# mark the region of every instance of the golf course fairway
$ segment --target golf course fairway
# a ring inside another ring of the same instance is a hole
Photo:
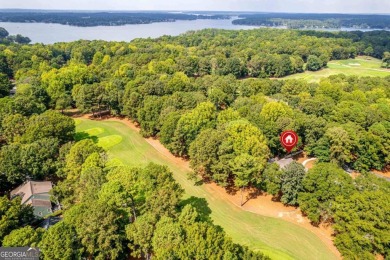
[[[76,118],[76,124],[77,132],[83,132],[95,137],[94,140],[108,151],[109,157],[113,163],[121,163],[132,166],[143,166],[150,162],[169,166],[177,182],[185,189],[185,200],[193,196],[203,199],[205,210],[211,209],[211,218],[216,225],[220,225],[235,243],[249,246],[252,250],[259,250],[274,259],[293,259],[306,260],[323,259],[339,259],[321,239],[308,230],[293,223],[275,218],[263,216],[246,211],[225,200],[202,185],[195,185],[193,180],[188,180],[187,172],[191,172],[188,166],[184,166],[169,158],[155,148],[134,129],[121,122],[108,120],[98,121],[81,118]]]

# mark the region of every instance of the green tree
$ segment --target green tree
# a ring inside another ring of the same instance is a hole
[[[382,62],[383,60],[382,67],[386,68],[390,68],[390,52],[384,52]]]
[[[248,154],[243,153],[235,157],[232,163],[232,171],[235,177],[234,181],[236,186],[241,189],[241,207],[243,204],[243,190],[251,184],[257,183],[260,178],[260,173],[262,169],[262,164],[259,165],[257,158]]]
[[[389,240],[388,235],[390,232],[390,222],[388,217],[390,213],[390,197],[388,192],[380,191],[364,191],[354,193],[350,196],[346,197],[341,196],[336,199],[336,203],[333,206],[335,224],[334,228],[336,236],[335,244],[345,258],[354,259],[362,258],[367,259],[374,259],[378,253],[388,258],[389,252],[388,244]]]
[[[74,188],[75,195],[77,200],[83,202],[88,203],[93,203],[98,197],[96,190],[99,190],[106,181],[106,174],[103,170],[104,165],[94,165],[86,166],[91,158],[97,157],[99,161],[101,157],[96,151],[88,157],[82,167],[83,167],[81,172],[80,177],[78,182]]]
[[[61,221],[48,229],[43,235],[42,239],[39,244],[39,248],[43,255],[43,259],[48,260],[57,260],[64,259],[68,260],[75,259],[81,257],[82,249],[81,245],[74,228],[63,221]]]
[[[103,84],[99,83],[93,84],[87,84],[79,85],[81,84],[75,85],[72,89],[72,98],[76,101],[76,105],[81,111],[86,112],[91,112],[92,109],[97,109],[101,106],[106,105],[105,98],[107,94],[106,90]]]
[[[376,191],[380,190],[385,192],[389,192],[390,190],[390,184],[386,179],[377,177],[378,176],[371,174],[373,173],[363,173],[356,177],[355,181],[354,179],[354,184],[356,188],[359,192],[368,191]]]
[[[45,104],[44,104],[35,98],[30,96],[20,95],[16,95],[13,99],[11,106],[12,111],[16,114],[20,114],[24,116],[30,116],[35,114],[39,114],[43,113],[46,109],[46,108]]]
[[[279,118],[284,117],[292,117],[293,113],[293,111],[286,103],[280,102],[270,102],[266,104],[265,104],[262,109],[260,115],[263,120],[267,121],[276,122]]]
[[[57,139],[49,138],[44,138],[30,144],[26,144],[22,145],[17,143],[5,146],[1,149],[0,154],[1,161],[0,164],[0,169],[11,183],[18,183],[26,180],[27,176],[38,180],[49,177],[56,172],[57,168],[56,160],[59,147]]]
[[[0,198],[0,242],[2,242],[5,236],[9,234],[12,230],[17,229],[26,225],[30,223],[34,220],[33,209],[30,205],[21,204],[21,198],[17,198],[10,200],[5,196]]]
[[[372,56],[374,52],[374,50],[372,46],[371,45],[369,46],[364,50],[364,54],[368,56]]]
[[[40,241],[44,232],[44,229],[40,228],[34,229],[30,226],[26,226],[26,227],[15,229],[6,236],[4,238],[2,244],[2,246],[7,247],[36,247]]]
[[[335,104],[335,103],[332,98],[324,95],[319,94],[311,98],[305,99],[300,102],[299,106],[302,110],[304,112],[307,114],[311,114],[315,115],[319,117],[324,117],[330,115],[334,108]]]
[[[67,211],[64,217],[65,224],[74,225],[78,237],[88,256],[97,259],[105,259],[109,258],[114,259],[118,258],[123,254],[124,248],[123,243],[125,238],[124,229],[125,222],[122,217],[123,212],[115,208],[99,203],[95,203],[87,206],[83,205],[79,208],[74,207]]]
[[[130,241],[129,246],[132,251],[132,255],[135,257],[142,257],[148,260],[151,259],[153,250],[152,241],[156,227],[157,220],[155,216],[147,213],[138,218],[135,222],[131,224],[126,226],[126,230],[127,238]]]
[[[228,100],[227,102],[228,97],[227,94],[223,92],[224,91],[217,87],[210,88],[210,89],[208,93],[208,98],[216,107],[221,108],[228,106]]]
[[[20,165],[21,157],[22,145],[18,143],[7,145],[0,150],[0,171],[3,176],[12,184],[16,184],[22,182],[26,176],[23,172],[23,168],[21,164]]]
[[[332,115],[332,119],[340,123],[354,122],[364,127],[367,125],[367,116],[368,116],[365,108],[363,104],[353,101],[343,101],[339,103],[338,103],[334,109]]]
[[[303,165],[294,161],[288,165],[284,168],[281,177],[281,193],[282,191],[281,201],[285,204],[294,206],[298,205],[298,194],[302,191],[303,187],[302,181],[303,181],[305,174],[305,169]]]
[[[342,89],[342,85],[340,83],[332,82],[331,83],[330,79],[324,79],[326,80],[322,80],[319,84],[319,86],[316,90],[316,95],[323,95],[327,96],[331,98],[335,101],[339,101],[341,99],[343,91]]]
[[[189,112],[181,116],[177,124],[175,132],[175,142],[173,152],[179,155],[186,155],[188,152],[189,146],[195,139],[202,129],[211,128],[215,125],[216,111],[215,107],[212,103],[206,102],[199,104],[196,108]]]
[[[31,42],[31,39],[27,37],[23,36],[19,34],[18,33],[15,37],[15,40],[13,40],[17,43],[22,44],[27,44]]]
[[[30,177],[34,179],[41,179],[49,177],[56,172],[56,158],[58,153],[59,147],[58,140],[51,138],[44,138],[30,144],[22,145],[20,152],[20,161],[18,162],[21,167],[23,174]]]
[[[179,224],[175,223],[173,219],[167,217],[163,217],[156,225],[156,229],[153,236],[152,243],[155,259],[180,259],[178,255],[178,249],[180,244],[184,243],[183,232]]]
[[[188,56],[184,57],[179,57],[177,60],[179,70],[184,72],[187,76],[191,77],[197,75],[198,75],[199,67],[199,58],[195,56]]]
[[[265,167],[269,154],[269,150],[264,136],[261,131],[246,120],[241,119],[229,122],[220,129],[207,129],[201,132],[196,140],[190,145],[190,152],[191,164],[194,168],[196,172],[200,174],[207,179],[211,178],[221,185],[226,185],[232,174],[238,174],[242,180],[246,178],[248,183],[239,187],[247,186],[247,184],[256,185],[260,183],[260,174]],[[246,177],[244,177],[249,171],[251,173]]]
[[[73,119],[63,115],[55,111],[49,110],[40,115],[35,115],[29,118],[26,129],[25,133],[22,137],[22,141],[26,143],[30,143],[37,140],[44,138],[57,138],[62,145],[67,142],[73,140],[75,132],[75,124]]]
[[[168,81],[167,86],[167,92],[169,93],[173,93],[179,91],[184,91],[189,88],[190,84],[190,79],[182,72],[175,72],[175,73],[172,78]]]
[[[349,135],[343,128],[339,127],[333,127],[328,129],[325,133],[325,137],[329,143],[330,161],[333,162],[340,164],[338,165],[342,165],[345,163],[349,163],[353,156],[351,152],[352,150],[352,141]]]
[[[280,193],[281,189],[281,178],[282,172],[279,167],[276,163],[272,163],[267,165],[264,171],[262,176],[263,180],[263,189],[268,193],[274,196],[276,196]]]
[[[231,109],[233,108],[228,108],[228,109],[221,111],[218,115],[217,120],[217,124],[221,125],[227,123],[231,121],[235,121],[236,120],[241,119],[240,113],[238,111]]]
[[[96,153],[102,153],[103,149],[99,147],[90,139],[86,139],[80,141],[73,145],[66,156],[66,163],[64,172],[67,174],[67,178],[72,179],[76,179],[79,175],[81,173],[82,165],[91,154]],[[64,175],[60,177],[65,177]]]
[[[179,111],[175,111],[170,113],[165,117],[160,130],[159,135],[161,143],[165,145],[167,148],[171,150],[171,144],[174,140],[174,136],[177,125],[178,122],[181,116],[181,114]]]
[[[226,127],[226,131],[228,134],[227,142],[232,144],[232,147],[236,155],[238,155],[246,153],[253,156],[258,157],[259,161],[262,165],[261,170],[264,169],[267,160],[269,155],[269,151],[265,137],[261,131],[256,127],[247,121],[245,120],[237,120],[229,123]]]
[[[308,58],[306,66],[306,69],[310,71],[317,71],[321,69],[323,65],[323,61],[316,56],[314,55],[310,55]]]
[[[231,74],[238,78],[239,78],[245,75],[245,68],[241,63],[240,59],[236,57],[232,57],[232,58],[227,59],[226,64],[224,70],[224,74],[226,75]]]
[[[9,34],[9,32],[5,29],[2,27],[0,27],[0,38],[2,39],[8,36]]]
[[[12,85],[6,74],[2,73],[0,73],[0,98],[10,95],[10,91],[12,87]]]
[[[0,55],[0,73],[3,74],[7,75],[10,79],[12,77],[13,73],[12,69],[9,64],[5,55],[1,54]],[[0,28],[0,37],[1,39],[2,29],[4,28]]]
[[[205,178],[208,178],[212,177],[213,173],[212,167],[218,163],[219,157],[219,148],[223,141],[227,136],[226,132],[222,130],[209,129],[205,129],[198,135],[194,142],[191,143],[189,151],[189,155],[191,159],[190,164],[192,168],[197,173],[201,175]]]
[[[200,220],[201,217],[200,216],[195,207],[190,204],[186,204],[182,209],[179,216],[179,222],[185,225],[190,225]]]
[[[368,132],[361,133],[362,137],[360,140],[357,153],[358,155],[356,160],[353,165],[355,169],[359,170],[361,172],[367,172],[373,169],[382,170],[386,166],[386,162],[390,159],[390,154],[388,148],[390,145],[389,139],[390,137],[389,133],[385,126],[385,123],[376,123],[370,127]]]
[[[2,121],[2,134],[3,138],[7,141],[7,143],[19,142],[21,137],[24,133],[26,128],[26,124],[27,118],[19,114],[16,114],[12,115],[12,114],[4,117]]]
[[[70,108],[72,104],[72,99],[69,95],[65,94],[62,95],[57,98],[54,109],[61,110],[62,113],[64,113],[64,110]]]
[[[173,178],[172,174],[166,166],[162,166],[150,163],[141,171],[139,179],[143,188],[142,189],[145,193],[145,203],[142,208],[142,213],[148,212],[160,217],[165,216],[173,217],[177,214],[176,208],[183,194],[183,190],[180,186]]]
[[[299,193],[298,200],[301,209],[313,223],[318,224],[321,222],[332,222],[333,218],[332,206],[337,196],[343,196],[347,197],[351,195],[354,190],[354,187],[352,183],[352,179],[340,168],[333,164],[327,163],[319,163],[309,170],[303,181],[303,189],[301,193]]]
[[[114,169],[110,170],[106,176],[108,182],[103,184],[101,189],[98,195],[101,202],[114,207],[121,208],[128,212],[128,215],[132,215],[129,218],[131,222],[135,221],[140,213],[142,205],[145,203],[145,197],[143,185],[142,178],[138,179],[140,177],[142,169],[135,168],[121,167],[117,167]]]
[[[145,98],[143,106],[138,112],[138,116],[137,117],[141,127],[141,133],[144,137],[148,137],[156,135],[158,131],[158,126],[159,122],[158,121],[164,100],[162,98],[155,96],[149,96]]]
[[[182,243],[177,250],[179,259],[230,259],[226,256],[232,255],[232,259],[240,259],[237,253],[238,246],[234,245],[230,239],[226,237],[225,233],[220,230],[220,228],[215,226],[208,223],[198,223],[194,223],[185,225],[182,227],[186,243]],[[189,246],[183,246],[187,244]]]

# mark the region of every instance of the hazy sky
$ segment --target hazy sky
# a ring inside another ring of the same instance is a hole
[[[0,8],[17,8],[40,9],[56,9],[79,10],[215,10],[238,11],[260,11],[283,12],[314,12],[318,13],[322,12],[351,13],[390,13],[390,0],[60,0],[0,0]]]

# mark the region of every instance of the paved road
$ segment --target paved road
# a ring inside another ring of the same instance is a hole
[[[306,160],[302,162],[302,164],[305,168],[306,171],[308,171],[308,167],[307,169],[306,165],[308,162],[317,160],[317,158],[309,158],[311,159],[306,159]]]

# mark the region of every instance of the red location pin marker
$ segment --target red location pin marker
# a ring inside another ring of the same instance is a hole
[[[291,130],[286,130],[288,131],[284,131],[280,136],[280,139],[281,143],[285,149],[289,152],[295,147],[298,142],[298,136],[295,132]]]

